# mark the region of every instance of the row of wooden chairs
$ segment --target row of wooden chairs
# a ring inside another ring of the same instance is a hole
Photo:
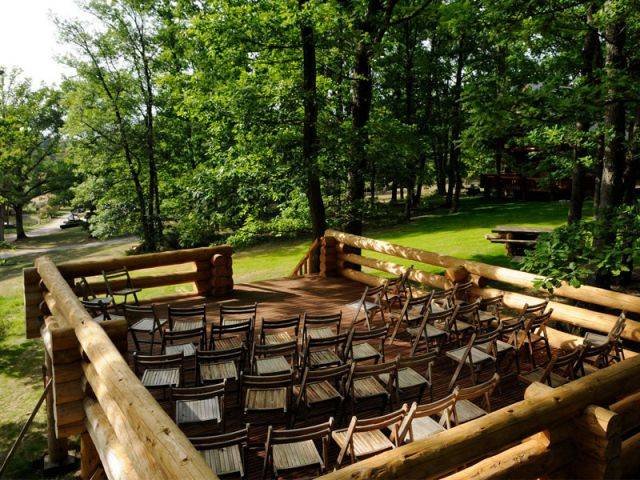
[[[270,474],[274,477],[299,471],[315,469],[320,475],[330,468],[328,451],[330,440],[340,449],[334,466],[338,469],[347,459],[352,463],[387,450],[394,449],[403,444],[427,438],[445,430],[488,414],[491,410],[491,395],[499,380],[498,374],[489,380],[479,385],[466,388],[456,387],[452,393],[439,400],[422,405],[414,401],[410,407],[405,403],[397,410],[371,418],[352,416],[346,428],[337,428],[333,418],[319,424],[300,428],[278,429],[269,424],[264,450],[263,479]],[[247,471],[247,452],[249,448],[249,423],[244,428],[232,432],[209,436],[189,437],[196,449],[200,450],[213,471],[219,475],[235,474],[245,478]],[[483,407],[473,401],[484,401]]]

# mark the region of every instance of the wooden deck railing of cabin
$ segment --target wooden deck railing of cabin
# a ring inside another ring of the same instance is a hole
[[[320,240],[316,238],[312,243],[310,247],[306,253],[301,259],[298,263],[293,270],[291,275],[292,277],[303,276],[311,273],[315,273],[313,266],[313,256],[317,253],[320,246]]]
[[[47,313],[42,333],[47,353],[53,364],[51,375],[54,385],[56,435],[63,437],[73,433],[81,433],[81,462],[82,478],[91,478],[97,469],[101,468],[109,479],[135,480],[158,479],[213,479],[217,478],[186,437],[135,375],[108,334],[116,333],[118,347],[126,349],[126,322],[98,324],[89,316],[60,270],[46,256],[36,260],[36,271],[41,280],[40,287],[45,303],[42,307]],[[76,265],[74,272],[91,275],[105,263]],[[140,266],[159,265],[164,257],[151,261],[147,256]],[[62,429],[73,418],[72,428]],[[136,265],[130,257],[129,266]]]
[[[469,274],[476,285],[473,293],[484,298],[488,298],[503,294],[505,307],[520,309],[526,304],[532,305],[541,302],[541,298],[516,292],[485,287],[486,279],[521,288],[532,288],[536,275],[511,269],[453,257],[342,232],[330,229],[325,232],[323,243],[335,243],[335,250],[327,250],[326,255],[335,254],[335,262],[328,258],[321,258],[321,263],[336,264],[335,270],[326,274],[336,274],[366,284],[379,285],[385,279],[357,270],[351,266],[356,265],[398,275],[406,271],[407,267],[391,261],[368,257],[361,254],[348,252],[348,248],[367,250],[420,263],[452,269],[459,269],[463,275]],[[552,293],[557,297],[562,297],[614,309],[640,313],[640,297],[584,285],[578,288],[564,284]],[[617,315],[599,312],[552,300],[549,305],[553,309],[552,320],[604,333],[608,333],[616,322]],[[433,287],[445,288],[449,280],[443,275],[434,274],[420,269],[416,264],[410,275],[411,280]],[[549,340],[554,347],[567,346],[581,342],[581,338],[549,327]],[[640,322],[628,319],[622,337],[635,342],[640,342]]]

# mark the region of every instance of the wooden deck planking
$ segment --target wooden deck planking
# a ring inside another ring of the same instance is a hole
[[[305,312],[316,313],[332,313],[343,310],[342,331],[348,329],[352,322],[354,311],[344,308],[346,304],[357,300],[362,293],[363,285],[343,278],[325,278],[310,276],[306,277],[279,279],[236,285],[232,296],[221,299],[208,299],[201,297],[177,298],[159,305],[162,318],[166,318],[166,304],[186,306],[207,303],[207,323],[219,322],[219,305],[224,303],[241,305],[258,302],[257,329],[259,329],[262,318],[278,319]],[[249,478],[261,478],[264,445],[268,423],[284,428],[283,415],[275,414],[266,416],[254,413],[244,418],[236,399],[236,393],[232,393],[225,396],[226,431],[233,431],[242,427],[247,422],[251,423],[249,460],[248,464]],[[446,396],[448,385],[456,365],[442,353],[433,368],[433,388],[434,400]],[[494,393],[492,399],[493,410],[522,400],[525,387],[512,377],[503,383]],[[408,340],[399,335],[394,345],[385,345],[385,355],[388,362],[400,354],[408,356],[410,347]],[[296,427],[315,424],[325,421],[332,412],[307,419],[297,419]],[[193,426],[183,428],[188,435],[215,434],[215,430],[206,430]],[[360,417],[379,415],[379,403],[374,403],[369,411],[358,412]],[[331,443],[329,462],[332,469],[338,452],[337,447]],[[350,411],[342,412],[338,427],[344,427],[350,416]],[[464,371],[459,382],[463,387],[471,385],[469,375]],[[156,395],[162,405],[168,412],[172,411],[169,402]],[[521,365],[525,371],[531,368],[526,358],[522,357]],[[193,385],[193,373],[186,372],[187,385]],[[284,478],[301,478],[298,472]],[[128,351],[133,352],[134,346],[130,338]],[[313,469],[309,471],[309,477],[314,477],[317,473]],[[489,374],[485,373],[481,380],[489,379]],[[423,403],[429,402],[427,392]],[[154,353],[161,353],[157,345]],[[381,320],[376,316],[376,324]],[[409,404],[414,399],[406,399]]]

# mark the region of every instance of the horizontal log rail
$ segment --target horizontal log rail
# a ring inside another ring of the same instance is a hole
[[[163,252],[129,256],[111,257],[89,260],[64,262],[57,265],[59,272],[71,286],[77,278],[101,276],[103,272],[125,267],[131,271],[152,269],[160,267],[189,264],[194,266],[193,271],[170,273],[141,272],[138,276],[134,275],[133,282],[137,288],[150,288],[186,284],[195,284],[197,295],[222,294],[231,284],[231,263],[220,268],[212,264],[212,259],[217,256],[232,257],[232,247],[227,245],[216,246]],[[39,336],[41,324],[39,306],[43,299],[40,287],[40,276],[36,267],[23,269],[25,318],[27,338],[35,338]],[[89,280],[89,285],[95,294],[106,294],[106,286],[101,279]],[[123,287],[125,281],[117,280],[111,283],[115,289]],[[228,277],[224,279],[217,278],[221,275]]]
[[[541,276],[521,271],[435,253],[415,248],[403,246],[391,243],[329,229],[325,232],[325,236],[331,236],[343,244],[372,251],[416,261],[427,264],[446,268],[458,266],[462,266],[471,273],[493,280],[506,283],[524,288],[534,288],[534,282]],[[564,283],[553,291],[554,295],[581,301],[614,309],[640,313],[640,297],[586,285],[576,288]]]
[[[310,273],[314,273],[312,266],[312,257],[317,250],[320,246],[320,241],[317,237],[312,243],[306,254],[302,257],[293,270],[291,274],[292,277],[303,276]]]
[[[558,454],[564,454],[567,462],[581,451],[574,449],[569,456],[564,443],[552,444],[553,455],[540,444],[526,444],[533,448],[525,452],[517,445],[533,436],[565,425],[564,438],[589,435],[589,431],[602,430],[602,422],[609,422],[614,436],[619,434],[619,422],[613,422],[615,413],[606,411],[610,417],[604,418],[600,411],[606,410],[592,405],[607,405],[619,397],[633,393],[640,389],[640,356],[636,356],[554,389],[547,388],[540,384],[534,384],[528,389],[524,400],[491,413],[485,416],[437,434],[424,440],[416,441],[330,473],[320,478],[328,480],[383,479],[398,479],[413,478],[418,471],[420,478],[439,478],[456,470],[460,467],[489,456],[487,460],[460,472],[462,476],[454,474],[452,478],[506,478],[517,476],[515,472],[524,466],[531,467],[538,462],[556,461]],[[511,461],[517,453],[530,459],[524,464],[513,463],[512,469],[501,471],[497,468],[491,469],[491,475],[477,472],[492,465],[505,466],[498,460]],[[632,437],[621,453],[630,457],[638,439]],[[608,437],[609,433],[606,429],[597,435]],[[575,430],[574,421],[580,421],[580,430]],[[534,472],[520,477],[530,478],[535,476]]]
[[[45,256],[36,260],[36,268],[45,288],[49,293],[51,302],[58,314],[56,320],[61,328],[73,328],[84,359],[83,368],[90,389],[96,397],[104,415],[95,409],[85,418],[88,423],[99,419],[101,434],[94,433],[92,439],[97,449],[105,446],[101,440],[113,434],[119,443],[124,447],[129,460],[129,465],[139,478],[172,479],[176,478],[193,479],[213,479],[217,478],[183,433],[166,413],[135,375],[101,326],[93,320],[82,306],[72,289],[51,260]],[[92,411],[91,404],[82,405],[83,414]],[[103,467],[108,474],[111,466],[108,461]],[[101,456],[109,454],[102,448]]]
[[[564,323],[599,331],[605,333],[609,332],[617,320],[616,316],[552,301],[548,304],[553,308],[552,319]],[[407,267],[391,262],[370,258],[355,254],[338,254],[338,261],[363,266],[395,275],[399,275],[407,271]],[[487,298],[503,295],[505,306],[519,310],[526,304],[532,305],[541,301],[539,298],[498,289],[474,287],[473,292],[480,297]],[[438,288],[444,288],[446,280],[444,276],[426,272],[415,268],[410,273],[410,279],[419,283]],[[344,276],[353,280],[373,286],[380,284],[383,280],[378,277],[344,267],[341,271]],[[629,340],[640,341],[640,323],[632,320],[627,320],[628,325],[624,332],[633,332],[633,336]],[[631,356],[634,352],[626,351]],[[576,340],[582,337],[573,336]]]
[[[413,248],[402,246],[327,229],[326,235],[330,235],[346,245],[433,265],[446,266],[464,266],[470,273],[519,286],[533,286],[509,280],[521,274],[528,278],[531,274],[475,262],[470,263],[477,268],[469,269],[467,261],[457,259],[444,262],[441,258],[454,259],[454,257],[447,257]],[[549,303],[554,310],[552,319],[605,333],[610,331],[618,318],[614,315],[598,312],[558,302]],[[370,258],[351,253],[340,253],[338,257],[339,262],[360,265],[398,275],[407,269],[404,266],[387,261]],[[477,287],[475,293],[485,298],[503,294],[505,306],[519,310],[526,303],[531,304],[539,302],[539,298],[514,292]],[[610,299],[603,301],[602,297],[611,294],[613,299],[624,298],[625,302],[611,308],[623,309],[623,305],[640,303],[640,297],[620,293],[596,288],[599,294],[582,301],[610,307],[616,303]],[[411,276],[412,280],[442,289],[444,283],[444,277],[416,269]],[[640,322],[628,319],[622,336],[626,339],[640,342]],[[356,271],[343,268],[342,273],[354,280],[367,282],[366,277],[353,273]],[[510,275],[486,275],[487,272],[499,271],[508,271]],[[576,299],[577,293],[570,297],[565,293],[569,290],[562,290],[563,294],[556,290],[554,294]],[[588,287],[584,286],[577,289],[571,287],[570,294]],[[588,292],[593,292],[595,287],[589,287]],[[488,268],[479,269],[478,264]]]

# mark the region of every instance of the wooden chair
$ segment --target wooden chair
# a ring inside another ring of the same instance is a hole
[[[255,324],[255,320],[257,317],[257,311],[258,303],[256,302],[249,305],[232,305],[220,304],[220,324],[225,325],[231,325],[237,323],[242,323],[251,318],[252,325]]]
[[[123,306],[125,317],[127,321],[129,331],[132,336],[136,350],[141,351],[140,344],[150,344],[149,354],[152,354],[155,341],[155,336],[157,332],[160,337],[160,343],[162,343],[163,331],[163,327],[167,321],[166,319],[160,319],[155,305],[146,305],[140,306],[136,305],[124,304]],[[150,336],[151,340],[141,340],[137,335],[144,334]]]
[[[224,381],[228,384],[231,380],[240,384],[243,372],[244,356],[244,351],[241,346],[240,348],[225,350],[216,350],[210,351],[196,350],[196,377],[198,385],[205,385]]]
[[[576,378],[576,371],[580,368],[578,364],[583,347],[580,346],[564,354],[554,353],[546,367],[536,367],[529,372],[519,374],[518,379],[526,384],[530,384],[536,382],[545,383],[554,388],[558,386],[563,385]]]
[[[520,318],[506,322],[499,321],[498,325],[501,330],[500,336],[496,341],[495,347],[496,365],[496,369],[503,379],[513,375],[518,375],[521,373],[520,358],[520,351],[523,345],[523,338],[521,333],[524,329],[524,323]],[[494,346],[490,343],[485,343],[476,346],[476,348],[486,353],[490,354],[490,347]],[[512,357],[512,361],[501,373],[500,367],[511,353]],[[516,372],[509,371],[512,363],[516,364]]]
[[[468,282],[456,283],[454,289],[453,299],[456,305],[464,305],[472,303],[472,298],[471,291],[474,286],[473,281],[466,281]]]
[[[503,305],[504,295],[499,295],[494,297],[481,299],[480,307],[478,311],[478,317],[480,324],[480,328],[486,330],[494,323],[499,323],[501,320],[501,312]]]
[[[452,360],[457,366],[452,382],[454,385],[457,380],[457,376],[461,372],[463,365],[468,366],[473,384],[477,384],[477,378],[483,366],[487,364],[491,366],[493,373],[496,373],[497,358],[496,357],[497,348],[496,343],[502,332],[502,325],[493,331],[485,333],[473,333],[466,346],[447,351],[446,356]]]
[[[393,331],[389,343],[393,344],[398,333],[399,329],[402,324],[405,324],[405,328],[415,327],[420,323],[433,297],[433,291],[430,294],[425,296],[414,298],[409,294],[404,303],[399,315],[390,314],[390,318],[394,324]]]
[[[406,403],[402,408],[393,412],[376,417],[365,419],[359,419],[353,416],[347,429],[332,431],[332,438],[340,449],[337,461],[337,466],[341,466],[347,454],[353,464],[364,457],[368,457],[388,450],[397,448],[401,443],[399,435],[399,428],[405,416],[409,412]],[[392,433],[388,436],[383,433],[383,429],[389,429]]]
[[[166,396],[166,391],[171,388],[179,387],[182,383],[183,354],[179,353],[170,355],[142,355],[137,352],[133,352],[134,367],[134,371],[138,376],[142,372],[141,380],[142,384],[150,390],[163,390],[163,396]]]
[[[252,342],[253,320],[246,318],[240,322],[233,322],[229,324],[220,324],[212,323],[210,327],[209,346],[209,350],[227,350],[239,348],[243,348],[247,351],[251,351],[252,347]]]
[[[346,396],[346,381],[351,369],[351,364],[323,368],[316,370],[306,368],[303,373],[300,385],[292,387],[295,397],[295,417],[299,415],[304,407],[307,413],[327,404],[334,404],[334,417],[341,414],[342,406]]]
[[[224,400],[225,394],[226,381],[224,380],[220,383],[212,385],[184,388],[171,388],[171,397],[175,422],[179,426],[185,426],[197,424],[208,424],[213,423],[224,431],[225,429],[225,418],[224,414],[225,404]]]
[[[448,324],[449,341],[455,338],[458,342],[461,342],[465,335],[477,330],[480,328],[480,322],[478,313],[480,305],[480,298],[476,302],[460,304],[457,307],[457,311],[453,321]],[[470,324],[468,320],[471,320]]]
[[[417,397],[417,402],[420,403],[425,392],[428,388],[430,400],[433,400],[432,367],[439,353],[437,349],[432,351],[408,357],[397,356],[396,360],[397,382],[396,389],[398,404],[400,399],[415,396]],[[381,374],[379,378],[385,385],[388,381],[388,374]]]
[[[303,344],[309,338],[325,338],[334,336],[340,333],[340,328],[342,317],[342,312],[323,315],[303,313]]]
[[[253,374],[260,375],[267,375],[290,374],[298,367],[298,360],[297,341],[294,340],[288,343],[272,344],[262,344],[254,343],[251,358],[251,370]]]
[[[424,313],[421,321],[418,327],[410,327],[406,330],[412,339],[412,345],[410,355],[415,356],[419,349],[423,341],[427,352],[429,351],[431,342],[435,343],[436,347],[445,344],[448,338],[447,325],[454,321],[458,306],[442,310],[437,313],[433,313],[430,308]],[[435,327],[435,322],[442,327]]]
[[[81,299],[80,301],[94,321],[100,322],[108,320],[123,319],[125,317],[118,315],[109,312],[107,304],[100,302],[87,301]]]
[[[402,274],[395,278],[387,280],[387,283],[384,296],[386,305],[390,311],[394,304],[402,305],[411,294],[411,286],[409,282],[409,278],[414,266],[410,265]]]
[[[201,328],[205,334],[203,338],[203,349],[206,344],[206,305],[202,305],[189,307],[179,307],[168,305],[168,329],[174,332],[189,331]]]
[[[399,429],[399,439],[405,443],[426,439],[451,427],[451,414],[459,393],[459,387],[456,387],[453,392],[445,397],[434,402],[422,405],[414,402],[405,417]],[[439,420],[435,420],[433,416],[438,416]]]
[[[396,395],[394,389],[396,384],[397,372],[397,366],[395,360],[394,362],[380,363],[372,365],[358,365],[353,362],[346,384],[346,390],[352,414],[354,414],[358,405],[365,401],[377,400],[381,400],[381,412],[383,412]],[[382,384],[381,376],[387,373],[386,381]]]
[[[272,345],[277,344],[288,343],[292,341],[297,341],[301,319],[301,315],[291,317],[277,320],[268,320],[264,318],[262,319],[259,337],[260,343]]]
[[[605,343],[609,344],[611,348],[609,354],[609,362],[614,361],[618,362],[624,360],[625,356],[622,341],[622,334],[626,325],[626,316],[625,312],[621,312],[611,331],[606,335],[607,336],[591,332],[587,332],[584,337],[586,342],[590,343],[592,345],[597,346]]]
[[[582,346],[579,359],[576,363],[575,369],[576,375],[584,376],[594,372],[602,368],[606,368],[610,363],[610,355],[611,348],[608,342],[595,345],[585,340]]]
[[[460,388],[457,393],[451,417],[455,425],[459,425],[480,417],[486,415],[491,412],[491,396],[499,382],[500,378],[496,372],[491,379],[483,383],[473,386],[465,388]],[[484,404],[484,409],[471,400],[481,399]]]
[[[430,306],[432,313],[438,313],[444,310],[452,308],[456,306],[455,299],[455,294],[456,290],[455,286],[447,289],[439,290],[434,290],[432,300]]]
[[[383,323],[386,323],[384,314],[383,299],[386,289],[386,282],[376,287],[366,286],[361,298],[357,301],[351,302],[345,306],[355,312],[353,319],[352,325],[363,322],[367,325],[367,329],[371,329],[371,325],[376,315],[380,313]],[[364,313],[364,320],[358,320],[361,311]]]
[[[122,268],[110,271],[102,271],[103,276],[108,296],[114,299],[114,305],[116,297],[123,297],[122,304],[127,304],[127,300],[129,296],[133,296],[136,306],[139,302],[137,295],[143,289],[134,287],[133,283],[128,270],[126,267],[122,267]],[[114,288],[112,282],[124,283],[124,288]]]
[[[550,301],[546,300],[539,303],[533,305],[525,304],[520,312],[518,313],[517,318],[521,318],[525,322],[531,318],[542,315],[546,310],[549,302]],[[510,320],[514,317],[510,317],[503,320]]]
[[[205,331],[203,326],[200,327],[192,330],[175,331],[169,330],[165,330],[162,339],[162,354],[169,355],[171,354],[182,353],[185,361],[189,362],[190,366],[183,365],[184,371],[196,371],[196,362],[195,357],[197,348],[203,349],[205,340],[204,339]]]
[[[301,470],[316,469],[318,474],[324,474],[328,461],[328,454],[329,438],[333,425],[333,417],[327,422],[317,425],[295,429],[283,430],[275,430],[269,425],[265,447],[265,456],[263,470],[263,478],[267,477],[268,469],[272,470],[274,479],[282,474]],[[322,456],[318,451],[314,439],[322,444]]]
[[[188,437],[195,448],[200,451],[208,465],[216,475],[221,476],[236,475],[243,479],[247,478],[247,459],[249,428],[249,423],[244,428],[236,431],[210,436]]]
[[[522,339],[527,348],[528,353],[532,364],[535,369],[536,365],[535,352],[544,350],[549,361],[551,358],[551,350],[546,330],[546,324],[550,319],[553,309],[549,309],[547,312],[527,317],[523,315],[520,317],[525,323],[524,329],[521,334],[523,338]]]
[[[385,356],[384,345],[387,337],[388,329],[387,325],[367,331],[359,331],[352,327],[350,331],[346,342],[344,356],[345,361],[362,362],[372,360],[376,363],[385,361]],[[378,344],[378,349],[368,342],[373,341]]]
[[[86,308],[95,308],[99,309],[101,314],[103,309],[107,310],[112,307],[116,307],[113,297],[108,296],[98,297],[94,292],[91,286],[88,282],[85,277],[81,277],[75,286],[75,290],[79,297],[80,297],[83,304]],[[113,316],[117,318],[117,315]]]
[[[314,338],[308,337],[303,349],[301,364],[303,370],[306,368],[314,369],[335,366],[339,366],[345,363],[344,358],[345,345],[347,340],[348,335],[343,333],[338,335],[324,338]]]
[[[242,383],[242,389],[244,393],[243,408],[244,415],[254,412],[262,414],[270,412],[282,412],[287,421],[290,412],[291,396],[292,392],[293,380],[292,374],[283,374],[281,375],[266,375],[262,376],[250,375],[244,375]],[[272,416],[262,416],[271,422]]]

